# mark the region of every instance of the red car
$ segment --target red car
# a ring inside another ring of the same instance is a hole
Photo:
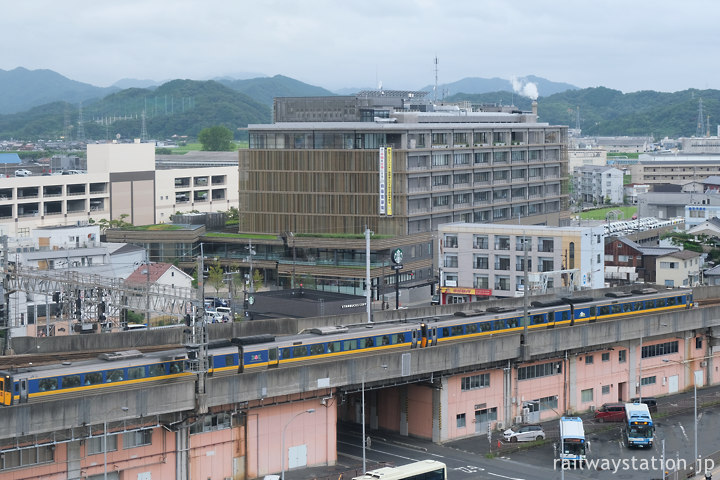
[[[603,405],[595,412],[595,420],[601,423],[604,422],[619,422],[624,421],[626,417],[625,410],[625,403],[608,403]]]

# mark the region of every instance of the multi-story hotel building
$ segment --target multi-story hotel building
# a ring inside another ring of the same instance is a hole
[[[249,126],[250,149],[240,152],[241,178],[241,229],[248,232],[361,233],[367,228],[380,235],[403,236],[436,231],[438,225],[456,221],[486,223],[509,221],[531,224],[560,225],[567,219],[567,127],[537,123],[537,113],[521,112],[509,107],[486,109],[470,106],[437,106],[423,101],[423,92],[363,92],[355,97],[308,99],[275,99],[275,124]]]
[[[569,222],[567,175],[567,127],[537,122],[536,106],[532,112],[522,112],[512,107],[480,107],[469,105],[435,105],[425,99],[425,92],[386,91],[361,93],[351,97],[275,98],[273,125],[249,125],[249,149],[240,151],[240,232],[282,235],[288,245],[302,245],[303,273],[347,285],[348,278],[337,275],[343,270],[361,286],[365,273],[356,267],[365,265],[364,241],[341,239],[337,235],[362,234],[367,228],[375,233],[371,245],[371,274],[375,291],[383,291],[383,285],[399,281],[405,286],[437,283],[437,271],[433,271],[432,260],[437,254],[434,243],[438,226],[455,221],[485,223],[509,222],[527,224],[563,225]],[[390,262],[390,252],[397,247],[404,250],[404,269],[398,278],[385,268]],[[355,264],[356,271],[337,268]],[[278,276],[289,276],[282,269],[279,264]]]

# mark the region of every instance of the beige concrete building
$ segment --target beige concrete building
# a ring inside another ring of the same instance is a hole
[[[236,152],[222,152],[219,157],[216,152],[200,152],[197,157],[185,160],[180,155],[171,163],[156,162],[154,145],[147,143],[109,144],[91,144],[87,145],[88,171],[73,175],[52,175],[0,178],[0,233],[18,237],[29,236],[32,229],[43,226],[83,224],[92,221],[120,219],[122,215],[127,215],[125,220],[135,225],[143,225],[170,222],[170,216],[179,212],[213,212],[226,211],[238,205],[238,173]]]

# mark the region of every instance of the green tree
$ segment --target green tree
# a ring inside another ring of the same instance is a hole
[[[97,223],[100,227],[102,233],[109,228],[117,228],[121,229],[133,226],[133,224],[124,220],[129,217],[129,214],[121,214],[118,219],[108,220],[104,218],[96,222],[92,218],[88,222],[92,224]]]
[[[224,274],[223,270],[221,266],[217,264],[210,266],[208,276],[207,282],[216,290],[216,296],[218,295],[219,289],[223,286],[224,282]]]
[[[233,133],[230,129],[221,125],[209,127],[202,130],[198,135],[198,139],[202,145],[202,151],[229,151],[233,150],[234,146],[232,143]]]
[[[253,273],[253,278],[254,290],[257,291],[263,288],[263,277],[259,269],[255,269]]]

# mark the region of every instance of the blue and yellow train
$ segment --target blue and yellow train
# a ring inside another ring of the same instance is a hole
[[[316,329],[304,334],[279,338],[268,335],[237,338],[223,344],[211,344],[209,351],[209,375],[239,373],[275,367],[334,359],[345,356],[373,352],[430,347],[449,342],[523,331],[524,309],[487,308],[484,312],[460,313],[455,316],[424,321],[365,325],[354,327],[328,327]],[[80,362],[22,368],[15,371],[0,371],[0,404],[7,405],[74,396],[90,391],[130,388],[154,383],[186,380],[194,375],[187,367],[188,356],[192,359],[196,352],[182,350],[145,354],[134,351],[103,354],[96,359]],[[528,330],[551,328],[615,319],[647,313],[667,312],[693,307],[693,298],[691,289],[674,289],[659,292],[653,289],[642,289],[629,292],[613,292],[600,299],[585,297],[566,297],[546,302],[533,302],[528,312]]]

